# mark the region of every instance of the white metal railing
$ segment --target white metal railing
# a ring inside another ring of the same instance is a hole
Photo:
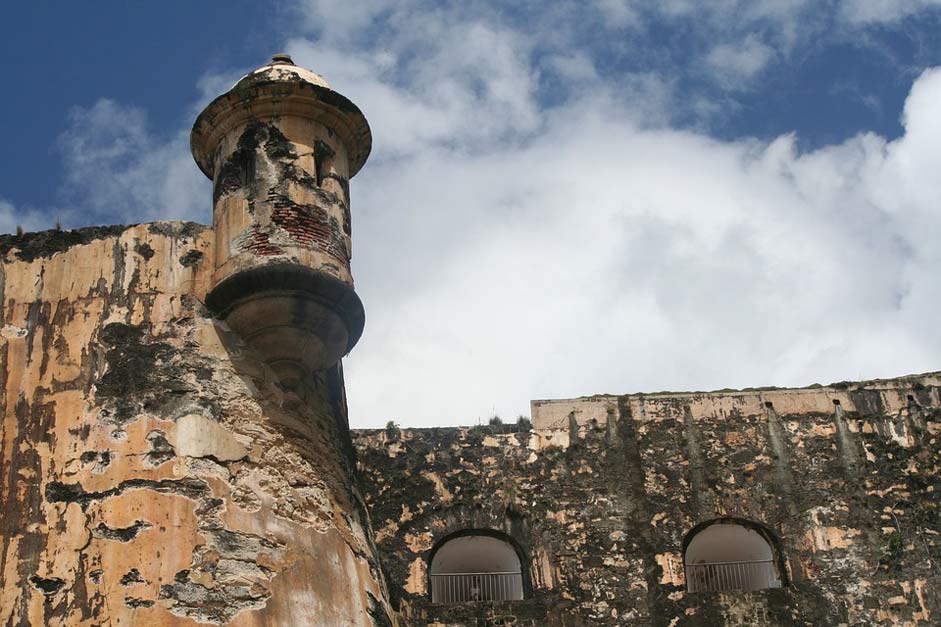
[[[687,591],[694,592],[714,591],[718,592],[731,591],[749,591],[758,590],[780,586],[776,576],[773,560],[756,560],[750,561],[716,562],[693,564],[685,564],[686,571]]]
[[[479,601],[496,601],[519,600],[523,599],[522,576],[520,572],[480,572],[476,573],[443,573],[431,574],[432,602],[437,603],[457,603]]]

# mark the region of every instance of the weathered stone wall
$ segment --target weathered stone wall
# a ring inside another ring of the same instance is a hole
[[[508,427],[451,428],[353,432],[380,554],[392,596],[409,625],[476,625],[918,625],[941,624],[941,512],[938,505],[941,422],[941,375],[932,375],[795,390],[772,389],[713,393],[612,396],[534,403],[533,432],[519,433]],[[522,547],[533,586],[532,597],[523,602],[437,606],[428,603],[427,559],[438,542],[456,530],[477,528],[503,531]],[[773,535],[786,587],[750,593],[686,593],[683,559],[684,541],[696,525],[725,516],[760,523]]]
[[[213,268],[213,231],[195,224],[161,223],[0,237],[2,304],[0,326],[0,382],[2,409],[0,484],[0,624],[12,626],[142,625],[392,625],[362,499],[355,485],[340,367],[318,374],[309,385],[284,394],[271,373],[242,341],[207,314],[202,304]]]
[[[939,438],[941,434],[941,374],[794,390],[612,396],[533,403],[533,432],[497,427],[355,432],[366,503],[356,485],[340,367],[320,373],[307,385],[285,391],[260,357],[202,307],[213,266],[213,231],[194,224],[162,223],[0,237],[0,386],[3,417],[0,435],[0,624],[59,625],[407,625],[924,625],[941,623]],[[520,602],[436,607],[428,603],[428,557],[441,538],[465,529],[498,529],[515,540],[524,555],[528,599]],[[786,588],[751,593],[686,593],[682,552],[689,531],[702,522],[727,517],[757,522],[773,533]],[[369,514],[391,590],[387,596],[369,525]],[[400,615],[388,615],[389,596]]]

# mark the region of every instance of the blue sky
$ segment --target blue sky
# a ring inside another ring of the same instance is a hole
[[[359,104],[374,127],[375,148],[369,164],[353,182],[354,270],[368,313],[367,332],[346,363],[353,424],[448,424],[528,412],[528,399],[611,392],[802,384],[940,369],[941,335],[933,316],[941,302],[935,271],[941,258],[941,193],[934,180],[941,152],[941,21],[941,0],[594,0],[546,3],[309,0],[305,2],[17,3],[6,8],[0,57],[9,94],[3,101],[0,183],[0,230],[50,228],[58,216],[66,226],[162,219],[210,220],[210,190],[187,153],[188,129],[202,105],[275,51],[287,51]]]
[[[13,4],[5,7],[0,47],[3,70],[17,90],[17,97],[4,99],[2,114],[7,121],[1,156],[5,166],[0,179],[0,196],[16,205],[43,208],[76,202],[63,182],[65,165],[57,139],[68,129],[71,110],[93,106],[101,97],[145,110],[149,131],[164,138],[191,122],[189,107],[199,96],[197,81],[209,72],[256,65],[284,39],[278,34],[278,12],[261,3],[244,0],[223,3],[172,1],[159,3],[117,1],[90,3],[45,1]]]

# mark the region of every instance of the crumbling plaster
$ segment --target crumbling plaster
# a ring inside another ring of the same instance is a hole
[[[937,506],[941,377],[935,373],[898,379],[806,388],[615,396],[533,402],[533,431],[520,433],[514,426],[358,431],[354,435],[381,558],[394,600],[411,625],[494,625],[930,625],[941,621],[941,582],[938,577],[941,521]],[[457,529],[496,529],[516,539],[526,554],[534,591],[528,601],[448,607],[429,604],[426,563],[433,546]],[[757,522],[774,537],[787,587],[751,593],[686,593],[682,550],[689,531],[705,521],[726,518]]]
[[[2,426],[0,622],[5,625],[298,625],[391,625],[363,502],[352,476],[352,458],[346,427],[345,400],[339,367],[320,373],[302,393],[285,394],[256,354],[202,306],[213,266],[213,231],[203,226],[180,223],[157,224],[2,237],[0,348],[3,417]]]

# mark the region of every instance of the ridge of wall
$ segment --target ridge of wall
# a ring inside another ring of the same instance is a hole
[[[707,392],[665,392],[648,394],[600,395],[570,399],[531,400],[531,414],[533,427],[538,430],[567,428],[570,414],[580,425],[595,421],[604,421],[608,412],[617,408],[620,399],[628,398],[633,413],[639,417],[653,419],[678,416],[677,412],[688,406],[694,416],[747,414],[761,412],[767,403],[772,403],[779,413],[830,412],[835,401],[839,402],[845,410],[865,413],[896,412],[908,405],[908,396],[919,389],[931,389],[941,387],[941,371],[886,379],[857,382],[843,382],[826,386],[818,385],[800,388],[760,388],[740,390],[723,390]],[[939,404],[937,396],[932,399],[933,404]]]

